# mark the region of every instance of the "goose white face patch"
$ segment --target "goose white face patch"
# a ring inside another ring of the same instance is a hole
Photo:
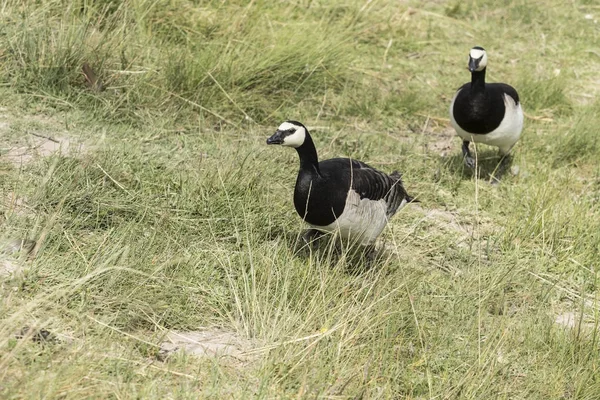
[[[283,122],[278,128],[278,130],[283,131],[285,131],[300,128],[300,126],[294,124],[286,121],[287,122]]]
[[[471,49],[469,54],[470,58],[477,60],[477,59],[481,58],[478,67],[475,71],[480,71],[487,67],[487,54],[485,50],[477,48],[472,48],[474,49]]]
[[[293,124],[289,122],[284,122],[279,126],[278,131],[284,132],[289,131],[290,133],[284,136],[282,145],[296,148],[301,146],[304,142],[306,137],[306,130],[304,127]]]

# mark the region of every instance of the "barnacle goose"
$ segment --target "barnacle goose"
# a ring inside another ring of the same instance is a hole
[[[339,231],[341,237],[362,245],[373,245],[376,239],[382,231],[390,218],[402,207],[413,200],[404,189],[400,175],[397,171],[389,175],[379,171],[362,162],[347,158],[335,158],[319,162],[315,146],[307,128],[297,121],[287,121],[282,123],[274,134],[267,139],[267,144],[276,144],[295,148],[300,158],[300,167],[294,191],[294,204],[297,212],[312,228],[305,237],[314,237],[321,233]]]
[[[457,133],[463,140],[462,150],[465,163],[470,168],[475,167],[475,162],[469,150],[469,145],[471,141],[482,143],[498,147],[503,157],[503,166],[507,162],[510,150],[519,139],[523,126],[523,113],[518,94],[516,90],[508,84],[500,83],[485,83],[485,77],[487,62],[487,52],[481,47],[477,46],[470,49],[468,67],[472,77],[471,82],[460,87],[453,98],[450,108],[451,123]]]

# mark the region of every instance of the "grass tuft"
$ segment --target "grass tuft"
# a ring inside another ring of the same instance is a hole
[[[600,140],[597,133],[597,128],[600,121],[598,117],[599,105],[596,103],[592,105],[583,107],[574,120],[569,121],[564,132],[556,143],[554,161],[554,166],[560,166],[571,163],[576,165],[586,161],[590,161],[597,160],[600,155]]]
[[[569,116],[572,112],[572,103],[566,94],[567,80],[559,76],[545,79],[540,79],[530,75],[526,75],[517,83],[518,90],[522,97],[522,101],[524,105],[526,113],[533,115],[550,117],[555,116]]]

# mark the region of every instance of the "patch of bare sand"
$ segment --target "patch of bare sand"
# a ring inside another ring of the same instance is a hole
[[[35,240],[25,239],[11,239],[7,240],[2,240],[0,247],[1,253],[9,255],[13,255],[20,252],[27,255],[33,250],[36,244]]]
[[[482,247],[477,245],[493,234],[497,233],[501,228],[495,224],[491,219],[484,214],[475,215],[454,210],[442,209],[427,209],[417,204],[411,204],[411,211],[422,215],[414,224],[413,228],[418,228],[419,236],[427,237],[430,241],[439,242],[441,247],[426,247],[420,252],[412,252],[411,257],[421,257],[433,266],[455,275],[463,273],[446,261],[449,252],[466,252],[483,260],[487,260],[487,252],[495,245],[486,243],[486,251],[482,251]],[[396,247],[390,244],[385,246],[388,251],[397,252]]]
[[[424,220],[430,222],[432,226],[443,232],[451,233],[455,235],[457,242],[462,242],[468,238],[479,239],[493,233],[498,231],[499,227],[495,225],[491,219],[482,214],[476,215],[471,215],[449,210],[435,209],[425,209],[419,206],[413,206],[414,209],[420,211],[423,215]]]
[[[0,213],[3,212],[6,214],[11,213],[9,214],[25,215],[29,208],[27,205],[27,199],[18,195],[14,192],[7,192],[6,194],[0,197]]]
[[[78,138],[77,134],[64,129],[64,125],[57,119],[43,115],[29,115],[25,118],[12,115],[6,108],[0,108],[0,161],[6,161],[18,167],[22,166],[40,157],[47,157],[55,154],[64,155],[74,155],[86,152],[88,147],[84,141]]]
[[[580,329],[588,331],[592,331],[597,328],[597,324],[594,321],[594,317],[590,315],[581,315],[574,311],[568,311],[558,314],[555,318],[554,323],[566,329]]]
[[[472,231],[472,225],[462,222],[458,212],[438,209],[433,209],[427,210],[421,209],[425,214],[424,216],[427,220],[432,222],[438,227],[445,231],[455,232],[462,236],[468,236]]]
[[[3,154],[2,157],[11,163],[16,166],[21,166],[32,161],[37,157],[44,157],[56,154],[61,155],[67,155],[73,153],[80,153],[84,151],[86,145],[67,136],[57,136],[53,137],[30,134],[26,146],[16,146],[9,149],[7,153]]]
[[[24,262],[24,257],[30,254],[36,245],[35,241],[27,239],[9,239],[0,241],[0,278],[10,278],[17,275],[23,271],[25,267]],[[23,257],[17,259],[17,255],[21,254]]]
[[[11,259],[0,260],[0,279],[9,278],[17,275],[23,271],[23,267],[22,263],[17,260]]]
[[[597,317],[595,314],[598,308],[596,301],[588,300],[584,300],[584,312],[571,309],[560,313],[555,316],[554,323],[565,328],[574,329],[584,329],[589,331],[597,329],[598,325]]]
[[[454,130],[451,126],[448,126],[443,129],[435,132],[427,130],[423,133],[430,139],[427,140],[426,145],[428,150],[440,155],[441,157],[445,157],[449,155],[453,150],[453,148],[458,139],[456,134]]]
[[[169,331],[160,346],[161,355],[165,358],[178,351],[198,357],[219,358],[223,357],[230,358],[240,362],[249,362],[253,360],[258,356],[251,351],[259,347],[257,342],[242,337],[232,332],[215,329],[205,329],[194,331]]]
[[[574,312],[572,311],[568,311],[563,313],[556,316],[554,322],[558,325],[568,328],[572,328],[576,327],[578,323],[577,322],[579,319],[578,315]]]

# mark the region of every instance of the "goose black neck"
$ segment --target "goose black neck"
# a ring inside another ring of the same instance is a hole
[[[315,146],[313,141],[307,130],[305,139],[303,144],[296,148],[300,159],[300,170],[312,173],[320,173],[318,165],[318,158]]]
[[[476,92],[483,92],[485,88],[485,76],[486,68],[482,69],[484,70],[478,71],[473,71],[472,74],[471,87],[471,91]]]

